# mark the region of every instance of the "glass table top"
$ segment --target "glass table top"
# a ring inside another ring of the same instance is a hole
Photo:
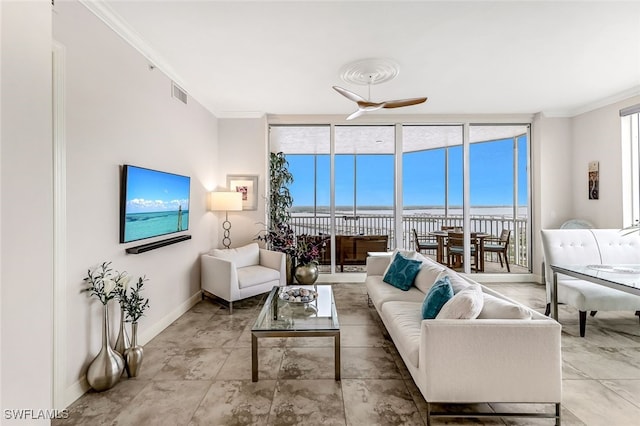
[[[597,264],[593,265],[551,265],[552,269],[557,272],[579,278],[586,279],[593,282],[619,287],[627,287],[630,292],[640,291],[640,264],[618,264],[604,265]]]
[[[274,287],[268,296],[253,326],[251,331],[304,331],[339,330],[339,323],[331,285],[317,285],[311,286],[295,285],[286,287]],[[282,299],[279,294],[295,288],[303,288],[317,292],[317,297],[314,301],[305,303],[299,302],[290,302]]]

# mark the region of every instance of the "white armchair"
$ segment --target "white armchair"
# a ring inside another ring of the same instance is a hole
[[[286,282],[286,259],[283,253],[268,250],[259,248],[258,243],[252,243],[245,246],[233,249],[214,249],[209,253],[201,256],[201,280],[202,298],[206,295],[213,296],[228,302],[230,315],[233,308],[233,302],[270,291],[275,286],[284,286]]]

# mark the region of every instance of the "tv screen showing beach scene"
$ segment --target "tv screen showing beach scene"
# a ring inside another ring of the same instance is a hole
[[[120,234],[120,242],[124,243],[178,232],[188,230],[189,223],[190,177],[128,165],[124,165],[122,173],[121,219]]]

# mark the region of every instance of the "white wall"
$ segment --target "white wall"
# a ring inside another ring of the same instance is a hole
[[[558,228],[564,221],[572,216],[571,191],[571,172],[572,168],[571,153],[571,137],[570,118],[552,118],[546,117],[542,114],[537,114],[532,125],[532,177],[533,235],[533,248],[532,265],[533,273],[540,275],[543,255],[539,229],[552,228]]]
[[[190,97],[187,106],[171,97],[171,81],[157,69],[150,69],[148,61],[78,2],[56,2],[53,24],[54,39],[65,47],[67,179],[67,257],[66,308],[66,374],[64,378],[65,400],[68,405],[86,389],[83,379],[87,365],[100,348],[100,304],[81,292],[87,269],[105,261],[112,261],[115,269],[124,270],[135,277],[146,275],[145,294],[150,300],[150,307],[139,326],[141,344],[145,343],[200,298],[199,254],[210,250],[215,216],[206,210],[206,195],[216,184],[217,119]],[[120,167],[123,163],[191,176],[191,196],[189,228],[190,240],[137,255],[127,255],[124,248],[141,243],[119,244],[119,221]],[[112,315],[112,326],[118,322]]]
[[[254,211],[229,212],[229,220],[232,226],[231,235],[232,247],[236,247],[253,241],[261,230],[264,229],[265,217],[266,193],[268,162],[268,130],[266,117],[251,119],[219,119],[219,136],[217,181],[222,190],[226,185],[226,174],[247,175],[258,175],[258,208]],[[217,232],[216,242],[218,246],[222,246],[222,233],[221,224],[224,219],[224,212],[215,212],[220,221],[216,228]]]
[[[574,165],[572,172],[572,184],[573,190],[572,197],[575,216],[590,221],[598,228],[618,228],[623,227],[622,174],[621,124],[619,113],[620,109],[640,103],[640,95],[577,116],[572,119],[572,161]],[[589,200],[587,189],[588,165],[589,161],[599,161],[600,176],[599,191],[599,200]]]
[[[1,194],[0,305],[1,391],[0,408],[4,409],[51,409],[52,345],[52,271],[53,265],[52,232],[52,205],[51,52],[51,5],[47,2],[0,2],[1,58],[0,172]],[[4,410],[1,414],[3,423],[14,423],[6,418]],[[31,424],[22,420],[15,423]]]

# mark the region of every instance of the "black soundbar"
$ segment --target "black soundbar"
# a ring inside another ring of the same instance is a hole
[[[130,254],[137,254],[145,252],[176,243],[188,240],[192,238],[191,235],[182,235],[180,236],[174,237],[167,239],[145,244],[127,248],[126,252]]]

